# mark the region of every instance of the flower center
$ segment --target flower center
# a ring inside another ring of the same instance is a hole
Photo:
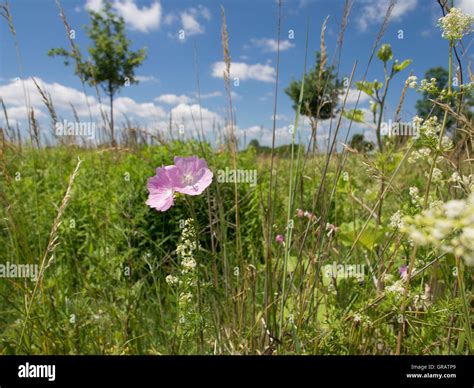
[[[188,174],[186,175],[184,175],[183,180],[185,184],[190,185],[193,183],[193,179],[194,180],[192,175]]]

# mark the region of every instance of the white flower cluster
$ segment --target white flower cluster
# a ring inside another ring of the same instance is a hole
[[[178,257],[181,261],[182,272],[184,273],[192,271],[196,268],[196,262],[194,258],[194,252],[199,248],[198,245],[196,234],[192,219],[188,219],[184,222],[184,226],[182,232],[181,231],[180,243],[177,247],[176,252]]]
[[[180,327],[179,331],[183,333],[189,333],[198,318],[193,303],[193,293],[197,287],[198,277],[196,269],[197,265],[194,254],[200,247],[194,225],[193,219],[187,219],[183,224],[180,239],[176,251],[180,265],[180,272],[179,276],[167,275],[166,280],[169,285],[177,285],[177,292],[178,310]]]
[[[398,211],[393,214],[390,219],[390,227],[396,229],[400,229],[404,226],[403,219],[403,215],[399,209]]]
[[[421,201],[421,199],[419,195],[419,189],[415,186],[413,186],[409,188],[409,194],[411,198],[411,203],[414,205],[420,205]]]
[[[421,148],[421,149],[413,151],[408,159],[408,163],[413,164],[420,161],[426,161],[431,164],[432,160],[431,155],[431,150],[426,147]]]
[[[412,75],[413,76],[409,76],[406,82],[408,83],[409,87],[413,89],[417,88],[418,84],[417,83],[418,78],[417,77]]]
[[[437,136],[441,129],[441,125],[438,123],[438,119],[437,116],[433,116],[424,121],[420,128],[420,130],[421,134],[428,138],[433,138],[437,139]]]
[[[447,136],[443,136],[441,140],[441,149],[444,151],[446,151],[452,148],[453,147],[453,143],[452,139]]]
[[[461,200],[452,200],[447,202],[442,205],[424,211],[412,217],[405,217],[403,220],[405,227],[401,230],[408,234],[411,239],[420,245],[430,245],[439,246],[442,251],[446,253],[452,253],[463,258],[468,266],[474,266],[474,194],[471,194],[467,199]]]
[[[172,285],[178,284],[179,282],[179,278],[173,275],[167,275],[165,279],[167,283],[167,284]]]
[[[367,327],[372,325],[372,322],[368,316],[363,314],[357,313],[355,313],[352,317],[353,321],[358,324],[360,324]]]
[[[457,184],[454,187],[462,189],[468,193],[470,193],[474,192],[474,175],[470,174],[469,176],[465,175],[461,177],[458,172],[454,172],[451,176],[449,180],[449,182],[451,182]]]
[[[435,183],[441,183],[443,180],[443,174],[441,170],[435,167],[433,170],[432,175],[432,182]],[[429,178],[429,172],[425,172],[425,177],[428,178]]]
[[[423,79],[421,80],[420,89],[421,91],[425,91],[429,93],[429,94],[433,94],[438,92],[437,80],[436,78],[432,78],[428,81],[427,79]]]
[[[472,31],[471,26],[474,21],[474,17],[463,13],[460,9],[452,7],[447,15],[443,17],[438,20],[438,25],[442,31],[442,37],[446,39],[462,39],[463,35],[468,34]]]

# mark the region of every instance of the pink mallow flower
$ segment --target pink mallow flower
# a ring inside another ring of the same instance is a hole
[[[405,265],[399,267],[399,272],[400,276],[404,281],[407,280],[408,274],[407,270],[407,266]]]
[[[149,192],[149,196],[146,204],[152,208],[163,212],[169,209],[174,203],[174,185],[177,178],[178,171],[176,166],[167,166],[165,167],[158,167],[156,170],[156,175],[148,179],[147,187]]]
[[[146,204],[151,207],[163,212],[168,210],[174,203],[174,196],[175,192],[191,195],[199,195],[212,183],[213,174],[209,169],[206,161],[195,156],[189,157],[174,157],[175,165],[156,168],[156,175],[148,179],[147,187],[149,192],[149,196]]]
[[[204,159],[200,159],[196,156],[189,157],[175,157],[174,159],[175,165],[178,170],[177,180],[175,182],[175,190],[180,193],[185,194],[192,195],[192,196],[201,194],[212,182],[213,174],[209,169],[207,163]]]
[[[280,244],[282,244],[284,241],[284,239],[283,235],[280,234],[276,236],[275,241]]]

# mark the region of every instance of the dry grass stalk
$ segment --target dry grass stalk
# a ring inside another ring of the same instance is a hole
[[[76,177],[78,176],[80,166],[82,162],[78,156],[78,161],[74,170],[69,179],[67,190],[62,200],[50,232],[47,246],[41,260],[39,273],[29,303],[25,299],[26,309],[26,315],[23,326],[17,349],[18,351],[22,343],[22,341],[31,312],[36,294],[43,278],[45,269],[49,266],[53,259],[54,250],[58,244],[58,229],[61,224],[61,220],[64,212],[69,202],[73,185]]]

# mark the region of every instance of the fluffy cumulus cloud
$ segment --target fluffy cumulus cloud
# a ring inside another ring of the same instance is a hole
[[[154,100],[165,104],[171,105],[188,104],[194,101],[194,99],[185,95],[165,94],[159,96]]]
[[[136,2],[136,0],[115,0],[111,3],[113,8],[117,13],[117,14],[123,17],[127,26],[132,29],[145,33],[156,30],[160,27],[162,16],[162,8],[160,2],[155,1],[148,6],[139,7]],[[88,10],[99,12],[102,8],[103,4],[102,0],[87,0],[85,7]]]
[[[472,0],[459,0],[461,1],[457,2],[456,7],[460,8],[463,12],[472,15],[470,16],[474,16],[474,1]]]
[[[142,82],[158,83],[160,82],[159,79],[154,76],[150,75],[149,76],[145,75],[137,75],[135,77],[137,81]]]
[[[263,49],[263,51],[268,52],[277,52],[278,50],[278,41],[275,39],[264,38],[258,39],[254,38],[252,39],[251,40],[251,44],[256,47]],[[280,43],[279,50],[281,51],[285,51],[295,46],[293,43],[288,40],[281,40]]]
[[[385,16],[391,0],[367,0],[362,3],[363,5],[359,12],[359,17],[357,21],[360,30],[365,31],[372,25],[382,22]],[[391,13],[391,20],[399,21],[408,13],[414,11],[417,5],[417,0],[404,0],[402,1],[397,1]]]
[[[236,62],[231,64],[230,72],[231,74],[231,78],[239,78],[240,81],[250,80],[254,80],[264,82],[275,82],[276,71],[273,67],[267,64],[249,64],[242,62]],[[212,76],[218,78],[223,78],[223,74],[226,67],[225,62],[215,62],[212,66]]]
[[[219,114],[195,103],[195,99],[184,95],[165,94],[155,98],[155,102],[139,102],[129,97],[123,96],[117,97],[114,101],[114,107],[115,119],[118,125],[124,122],[126,118],[140,126],[160,130],[166,134],[171,120],[174,129],[184,127],[187,136],[191,137],[196,136],[196,128],[201,128],[201,119],[206,138],[213,142],[212,128],[223,124],[223,119]],[[49,83],[37,77],[36,81],[45,92],[50,95],[57,114],[60,119],[74,120],[72,109],[73,106],[80,120],[89,121],[91,112],[93,121],[99,126],[103,126],[101,110],[107,115],[110,109],[106,103],[100,104],[97,98],[93,95],[86,95],[80,90],[57,83]],[[9,83],[0,86],[0,94],[4,100],[11,125],[17,123],[27,124],[28,114],[25,104],[22,83],[12,79]],[[24,83],[30,104],[35,112],[35,117],[39,120],[41,125],[50,125],[49,113],[45,107],[39,92],[31,79],[26,79]],[[170,106],[165,108],[156,103],[163,103]],[[4,124],[3,116],[0,125]],[[211,93],[213,97],[217,93]]]
[[[181,103],[173,108],[170,113],[173,122],[177,124],[193,125],[196,123],[200,123],[202,117],[203,122],[206,126],[210,124],[213,124],[221,120],[220,115],[208,109],[203,107],[198,104],[187,104]]]
[[[349,105],[354,105],[357,101],[359,97],[359,105],[364,102],[368,101],[370,97],[366,94],[354,88],[350,88],[348,92],[346,104]],[[343,100],[344,100],[346,91],[344,91],[344,94],[340,96],[341,100],[341,104]],[[360,99],[359,96],[359,92],[360,94]]]
[[[197,7],[192,7],[187,9],[180,13],[179,17],[181,22],[182,28],[187,36],[191,36],[201,34],[205,32],[204,22],[211,20],[211,14],[209,10],[201,5]]]
[[[108,113],[108,107],[105,103],[101,105],[96,97],[92,95],[86,95],[80,90],[57,83],[49,83],[39,78],[35,78],[41,89],[51,97],[53,105],[59,116],[72,116],[72,105],[80,118],[88,119],[91,113],[94,120],[101,121],[101,109]],[[133,118],[141,118],[147,121],[160,119],[165,121],[168,116],[167,112],[161,107],[150,102],[140,103],[128,97],[119,97],[115,99],[114,108],[117,120],[125,116]],[[4,85],[0,86],[0,94],[4,100],[6,105],[13,117],[19,120],[27,120],[22,82],[12,81]],[[47,116],[45,107],[40,94],[31,77],[23,82],[28,96],[31,107],[35,109],[35,114],[37,118],[44,118]]]
[[[10,126],[11,125],[16,125],[16,123],[21,123],[22,120],[27,120],[29,113],[26,106],[16,106],[12,107],[6,108],[7,113]],[[34,111],[34,115],[37,120],[46,118],[48,116],[44,112],[36,108],[32,108]]]

